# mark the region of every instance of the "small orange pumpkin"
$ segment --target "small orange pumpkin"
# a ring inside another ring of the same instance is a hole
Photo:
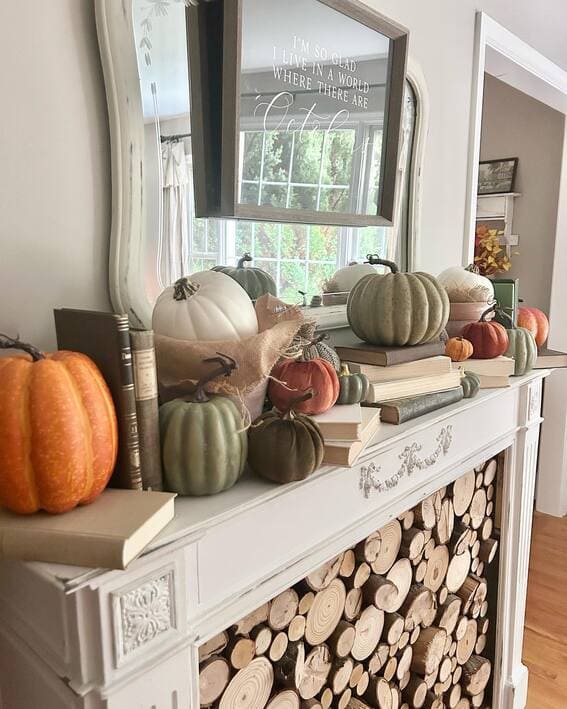
[[[299,359],[283,359],[272,371],[272,377],[268,389],[268,395],[273,405],[281,412],[288,410],[293,402],[295,412],[312,415],[322,413],[332,407],[336,402],[339,395],[340,385],[337,373],[332,364],[318,356],[316,345],[324,336],[322,335],[309,343],[305,346]],[[297,394],[311,390],[313,396],[302,401],[298,401]]]
[[[118,447],[118,438],[116,414],[110,392],[98,368],[86,355],[63,351],[45,355],[31,345],[0,335],[0,349],[20,349],[30,356],[11,356],[0,358],[0,505],[20,514],[32,514],[42,509],[52,513],[61,513],[94,500],[106,486],[114,468]]]
[[[469,359],[473,353],[473,346],[471,342],[461,337],[454,337],[447,340],[445,347],[445,355],[451,358],[452,361],[459,362]]]

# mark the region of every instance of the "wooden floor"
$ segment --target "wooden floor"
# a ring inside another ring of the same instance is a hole
[[[567,517],[562,519],[536,513],[534,520],[525,633],[524,660],[530,670],[528,709],[567,709]]]

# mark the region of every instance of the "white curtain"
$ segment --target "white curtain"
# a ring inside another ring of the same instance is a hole
[[[179,278],[189,273],[189,260],[188,247],[189,243],[188,224],[188,188],[190,179],[185,151],[184,141],[177,142],[167,142],[162,145],[163,175],[163,232],[160,248],[159,260],[160,266],[160,277],[164,286],[170,285]]]

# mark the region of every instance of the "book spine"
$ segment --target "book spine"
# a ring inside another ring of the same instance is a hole
[[[135,397],[132,352],[130,342],[128,317],[124,316],[117,320],[117,341],[120,354],[121,376],[121,404],[120,408],[121,414],[119,424],[121,435],[121,439],[125,447],[121,478],[117,481],[121,487],[142,490],[142,478],[140,460],[140,450]]]
[[[461,386],[452,390],[410,398],[402,400],[395,404],[391,402],[383,406],[382,411],[382,420],[391,423],[400,424],[457,402],[463,398],[463,392]]]
[[[160,442],[157,372],[153,330],[130,330],[134,383],[140,452],[140,460],[143,488],[146,490],[163,491]]]

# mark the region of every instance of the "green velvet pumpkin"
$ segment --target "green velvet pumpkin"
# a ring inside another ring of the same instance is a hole
[[[248,267],[245,264],[253,260],[249,253],[245,253],[239,260],[236,267],[226,266],[215,266],[212,270],[221,272],[229,276],[239,283],[244,289],[252,300],[255,300],[267,293],[277,296],[277,287],[275,282],[271,275],[260,268]]]
[[[203,386],[217,376],[230,374],[227,358],[219,357],[206,360],[220,362],[221,366],[199,382],[191,400],[175,399],[162,405],[159,412],[164,484],[166,490],[183,495],[195,496],[216,494],[233,486],[243,473],[247,455],[247,436],[241,414],[233,401],[220,395],[207,395]]]
[[[507,332],[509,339],[509,345],[505,355],[514,359],[515,367],[514,376],[520,376],[525,374],[532,370],[537,358],[537,345],[533,334],[525,328],[516,328],[508,329]]]
[[[461,377],[460,384],[463,391],[463,398],[474,398],[478,393],[480,389],[480,379],[476,373],[468,371],[464,371]]]
[[[389,267],[392,273],[367,275],[360,279],[351,290],[347,303],[347,316],[353,332],[361,339],[371,344],[386,346],[397,346],[416,345],[429,342],[439,338],[448,320],[450,304],[446,291],[432,275],[423,272],[411,273],[401,273],[393,262],[380,259],[373,261]]]
[[[368,377],[362,373],[351,373],[348,364],[342,364],[339,376],[339,395],[336,404],[355,404],[366,400],[370,385]]]
[[[318,426],[309,416],[294,413],[293,406],[311,397],[310,392],[291,402],[288,410],[282,413],[271,411],[263,414],[250,428],[248,434],[248,465],[255,474],[278,483],[285,483],[303,480],[313,473],[322,463],[324,451],[324,439]]]

